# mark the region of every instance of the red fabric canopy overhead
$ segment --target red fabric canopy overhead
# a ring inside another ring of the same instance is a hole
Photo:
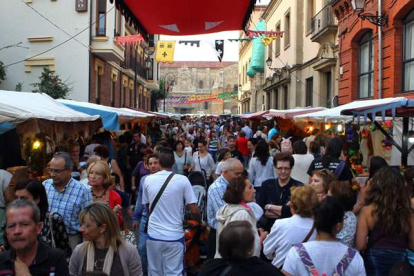
[[[170,35],[189,35],[210,33],[233,30],[243,30],[248,22],[256,0],[115,0],[117,7],[122,10],[126,17],[128,22],[130,21],[142,33]]]

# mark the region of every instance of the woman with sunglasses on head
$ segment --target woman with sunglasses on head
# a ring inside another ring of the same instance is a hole
[[[317,170],[313,171],[311,178],[311,180],[309,184],[313,187],[319,199],[320,200],[321,200],[326,197],[330,187],[330,183],[336,180],[335,176],[330,170],[326,169],[320,169],[322,170]]]
[[[67,258],[69,258],[72,252],[72,250],[69,244],[69,239],[63,219],[61,215],[57,213],[50,213],[48,210],[49,206],[46,191],[42,183],[33,179],[29,179],[24,181],[18,182],[15,188],[15,198],[18,199],[32,200],[38,205],[41,215],[41,220],[43,223],[42,230],[40,236],[40,240],[49,246],[61,249],[66,253]]]

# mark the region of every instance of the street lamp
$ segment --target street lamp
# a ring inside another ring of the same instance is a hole
[[[266,65],[268,66],[269,70],[270,70],[274,71],[277,76],[280,76],[281,74],[281,68],[272,68],[271,66],[273,62],[273,61],[270,56],[269,57],[266,61]]]
[[[171,86],[174,86],[175,82],[175,74],[171,73],[167,73],[164,77],[164,89],[165,93],[164,98],[164,113],[166,113],[166,98],[170,89]]]
[[[378,1],[379,8],[378,10],[378,14],[380,15],[375,15],[371,13],[364,13],[364,8],[365,0],[352,0],[351,3],[352,7],[354,11],[358,12],[358,17],[359,17],[363,20],[367,20],[373,24],[377,26],[384,26],[388,24],[388,15],[384,14],[382,14],[380,5],[382,4],[382,1]]]

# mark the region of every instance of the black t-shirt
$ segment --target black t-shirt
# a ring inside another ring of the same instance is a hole
[[[38,248],[37,253],[33,264],[29,266],[29,270],[31,275],[36,276],[45,276],[54,275],[65,276],[69,275],[68,264],[66,260],[66,254],[62,250],[55,248],[50,247],[46,245],[42,242],[38,242]],[[5,270],[14,271],[10,275],[15,275],[14,270],[14,258],[15,254],[12,250],[8,250],[0,253],[0,271],[7,271]]]
[[[231,154],[232,158],[236,158],[240,160],[240,162],[244,163],[242,162],[244,162],[244,158],[240,151],[237,150],[237,149],[233,149],[235,150],[231,151]]]
[[[142,143],[141,143],[136,146],[136,145],[135,141],[128,146],[128,149],[127,154],[130,158],[129,163],[131,167],[131,169],[134,169],[138,163],[138,162],[143,160],[142,150],[146,148],[146,145]]]
[[[228,276],[269,276],[273,275],[278,276],[284,276],[276,267],[269,263],[264,262],[257,257],[252,257],[240,263],[232,264],[231,270],[225,275]],[[202,269],[199,274],[199,276],[218,276],[230,265],[224,259],[218,258],[220,259],[213,259],[209,260],[204,264]]]
[[[286,218],[292,216],[290,209],[290,207],[286,205],[290,200],[290,188],[294,186],[302,186],[302,183],[290,177],[288,184],[282,187],[279,184],[278,179],[269,179],[263,182],[257,199],[257,203],[263,208],[268,204],[282,206],[281,218]],[[264,229],[269,232],[274,223],[276,219],[270,219],[266,218],[267,221]]]
[[[311,163],[307,172],[309,176],[312,176],[312,172],[315,170],[320,170],[324,168],[323,163],[323,158],[318,158],[320,159],[314,159]],[[351,180],[353,177],[352,173],[348,165],[349,164],[345,164],[340,175],[339,174],[338,180],[343,181]],[[334,173],[338,166],[342,161],[336,158],[331,158],[327,168],[328,169],[333,173]]]

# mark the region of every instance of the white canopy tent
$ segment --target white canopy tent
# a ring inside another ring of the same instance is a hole
[[[312,114],[315,112],[321,111],[327,109],[324,107],[297,107],[297,108],[285,110],[282,110],[270,109],[269,112],[266,116],[266,117],[270,116],[271,117],[278,117],[284,119],[291,119],[298,115],[305,114]]]
[[[81,112],[75,111],[61,104],[46,94],[42,93],[23,92],[5,91],[0,89],[0,123],[8,123],[12,125],[16,125],[30,119],[42,119],[50,121],[63,122],[72,122],[93,121],[97,120],[100,116],[91,116]]]

